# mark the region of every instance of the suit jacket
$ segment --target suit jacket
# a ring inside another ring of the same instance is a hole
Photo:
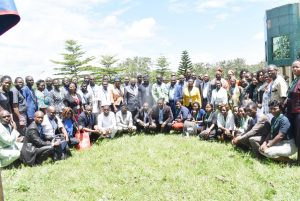
[[[249,139],[250,137],[257,136],[267,136],[269,134],[271,127],[269,120],[268,122],[268,117],[264,115],[260,115],[258,118],[257,122],[255,123],[253,127],[248,129],[249,130],[245,132],[247,133],[242,134],[241,139],[242,140]]]
[[[143,109],[144,108],[140,109],[137,113],[134,118],[134,121],[137,122],[137,120],[140,120],[144,122],[144,113]],[[151,110],[152,109],[148,109],[147,114],[148,112],[148,117],[146,118],[146,122],[144,123],[148,123],[151,124],[152,122],[152,118],[150,118]]]
[[[129,86],[125,87],[124,92],[124,101],[127,105],[128,110],[132,112],[137,110],[139,108],[138,97],[138,87],[136,86],[133,88],[132,89],[130,84]]]
[[[208,83],[208,90],[207,95],[208,103],[210,103],[211,99],[212,89],[211,82],[210,81],[206,82]],[[200,85],[200,89],[202,96],[203,99],[203,94],[204,86],[205,82],[202,82]]]
[[[174,101],[176,102],[177,100],[181,100],[183,99],[183,95],[184,83],[180,84],[181,83],[177,83],[175,89],[175,96]]]
[[[90,118],[88,118],[86,114],[84,113],[86,112],[82,112],[79,116],[78,120],[78,124],[81,129],[83,128],[87,128],[94,129],[94,126],[97,125],[97,118],[95,114],[91,113]]]
[[[77,112],[78,108],[78,104],[76,103],[74,99],[70,94],[71,93],[67,93],[65,97],[64,101],[63,101],[66,107],[70,107],[73,111],[75,115],[76,114],[79,112]],[[82,104],[82,100],[81,96],[77,93],[77,97],[79,98],[79,106],[81,109]]]
[[[138,90],[138,99],[140,107],[146,102],[148,103],[151,108],[154,104],[154,100],[152,96],[152,85],[150,83],[146,86],[143,84],[139,85]]]
[[[21,152],[21,160],[25,163],[31,165],[32,165],[35,163],[36,155],[36,148],[40,148],[46,146],[50,146],[51,144],[52,143],[48,141],[44,141],[40,136],[42,136],[35,122],[32,122],[28,128],[27,129],[26,134],[24,138],[23,145]]]
[[[164,105],[163,108],[163,122],[167,123],[171,123],[173,120],[173,115],[170,107],[166,105]],[[150,121],[154,123],[159,124],[159,108],[156,104],[152,109],[149,116],[150,116],[151,120]]]

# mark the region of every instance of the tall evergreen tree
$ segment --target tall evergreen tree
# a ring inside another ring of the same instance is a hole
[[[162,55],[163,56],[160,56],[157,60],[156,66],[157,65],[156,73],[161,75],[164,76],[170,72],[170,69],[168,68],[169,64],[169,62],[168,62],[166,57]]]
[[[51,60],[53,63],[61,65],[60,67],[55,67],[54,69],[59,72],[53,75],[70,76],[83,77],[84,72],[89,70],[90,67],[89,62],[90,62],[96,58],[92,57],[88,57],[84,58],[84,56],[86,52],[82,50],[81,44],[80,46],[77,41],[73,40],[66,40],[65,43],[65,47],[66,53],[62,53],[61,55],[63,56],[63,61],[59,61]]]
[[[115,66],[118,60],[115,55],[101,55],[100,64],[102,65],[98,67],[92,67],[88,69],[93,72],[91,73],[98,79],[102,78],[103,75],[107,75],[111,77],[113,77],[118,75],[125,69]]]
[[[182,52],[181,59],[179,66],[178,73],[184,75],[185,75],[185,74],[188,69],[193,70],[193,66],[191,60],[190,60],[188,52],[185,50]]]

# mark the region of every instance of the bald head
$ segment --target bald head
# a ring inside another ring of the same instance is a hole
[[[43,120],[44,114],[42,111],[39,111],[35,112],[34,116],[34,120],[37,125],[40,125],[41,124]]]

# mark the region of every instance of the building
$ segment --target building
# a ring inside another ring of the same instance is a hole
[[[265,43],[266,59],[267,64],[274,64],[281,67],[291,66],[292,62],[296,59],[300,57],[300,10],[299,3],[295,3],[293,4],[289,4],[274,8],[266,11],[266,22],[265,26],[266,32]],[[286,75],[291,75],[287,68],[283,68],[283,73]]]

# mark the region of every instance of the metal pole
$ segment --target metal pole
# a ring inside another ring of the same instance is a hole
[[[0,169],[0,201],[4,201],[3,187],[2,182],[2,176],[1,175],[2,171]]]

